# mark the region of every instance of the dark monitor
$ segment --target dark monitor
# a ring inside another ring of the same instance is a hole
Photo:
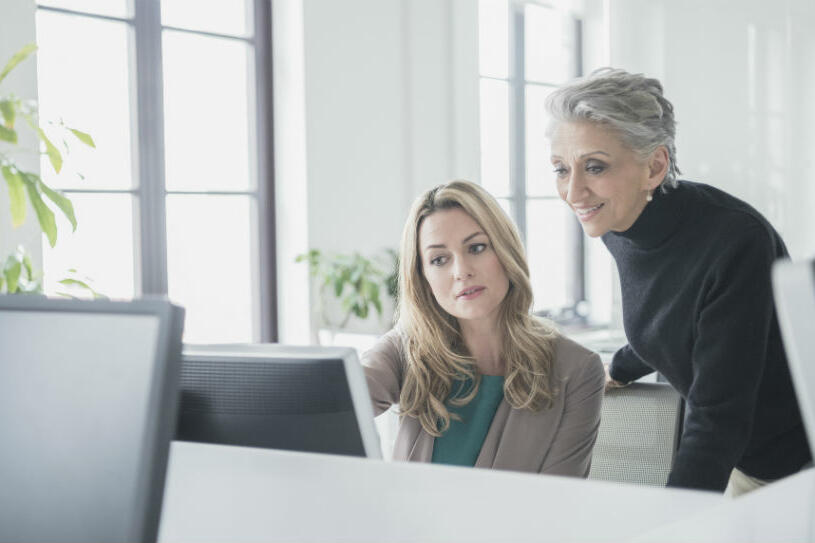
[[[177,385],[184,311],[161,299],[128,302],[68,300],[19,295],[0,297],[0,541],[75,542],[141,542],[156,541],[168,455],[177,405]]]
[[[297,347],[271,344],[184,346],[181,375],[181,403],[176,434],[176,440],[372,457],[381,458],[378,436],[373,420],[373,409],[362,369],[353,349],[332,347]]]

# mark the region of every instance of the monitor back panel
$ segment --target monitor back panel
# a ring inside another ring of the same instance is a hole
[[[163,333],[160,316],[147,314],[69,311],[91,302],[57,303],[61,310],[7,310],[0,306],[0,486],[0,541],[134,541],[153,538],[157,529],[157,513],[147,521],[155,496],[151,485],[163,485],[162,451],[165,465],[170,430],[163,445],[157,441],[157,408],[170,409],[174,406],[161,403],[162,388],[176,385],[166,380],[165,356],[159,356]],[[147,473],[155,467],[162,473]],[[180,348],[180,328],[176,340]]]
[[[324,359],[253,357],[212,353],[207,355],[184,355],[181,376],[181,401],[176,439],[190,441],[302,451],[366,456],[342,358]]]

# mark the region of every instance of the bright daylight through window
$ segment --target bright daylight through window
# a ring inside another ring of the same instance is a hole
[[[610,320],[611,307],[609,261],[599,241],[585,238],[577,221],[558,197],[549,158],[550,153],[544,130],[548,121],[544,107],[545,98],[557,86],[581,74],[580,21],[574,14],[540,2],[508,0],[479,0],[479,44],[481,167],[482,184],[493,193],[518,226],[526,245],[535,300],[534,309],[564,323],[605,324]],[[597,263],[591,267],[586,264],[588,260]]]
[[[66,269],[75,268],[101,293],[113,298],[166,294],[186,309],[185,342],[237,342],[275,339],[273,276],[274,257],[269,249],[274,232],[268,204],[273,186],[268,166],[271,156],[270,129],[261,124],[271,103],[269,77],[270,64],[268,0],[199,3],[192,0],[163,0],[159,3],[103,0],[47,0],[39,3],[37,12],[38,86],[43,119],[61,118],[93,134],[97,150],[71,149],[73,170],[55,180],[43,166],[44,181],[64,191],[74,203],[79,226],[73,235],[68,227],[55,248],[44,248],[45,289],[50,294],[59,289],[56,283]]]

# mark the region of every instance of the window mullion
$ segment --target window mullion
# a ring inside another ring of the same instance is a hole
[[[144,295],[166,295],[168,291],[166,226],[163,93],[162,52],[162,37],[160,0],[141,0],[134,3],[134,25],[135,37],[138,152],[138,179],[139,235],[137,266],[140,272],[140,292]]]
[[[577,314],[577,304],[586,300],[586,261],[585,254],[586,250],[583,229],[575,216],[572,222],[573,251],[572,262],[573,270],[570,275],[573,279],[571,286],[572,300],[573,298],[575,313]],[[573,48],[574,54],[574,77],[579,77],[583,75],[582,56],[582,24],[580,20],[575,18],[572,37],[574,46]],[[578,315],[582,318],[584,315]]]
[[[254,0],[254,25],[256,101],[256,137],[257,147],[256,160],[257,168],[258,212],[259,268],[260,326],[260,341],[265,342],[278,342],[276,227],[274,163],[274,139],[272,59],[271,12],[271,0]]]
[[[510,17],[510,158],[510,187],[515,219],[524,244],[527,238],[526,201],[526,184],[525,180],[526,164],[525,119],[525,66],[524,35],[524,18],[523,5],[513,5]]]

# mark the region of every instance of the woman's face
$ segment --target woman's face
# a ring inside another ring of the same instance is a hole
[[[611,231],[618,232],[628,230],[639,216],[646,204],[648,194],[657,187],[664,177],[667,166],[667,153],[664,147],[659,148],[649,160],[643,161],[631,150],[624,145],[616,134],[601,125],[588,122],[562,122],[557,125],[552,135],[552,150],[551,161],[554,167],[559,195],[573,210],[587,235],[597,237]]]
[[[419,249],[423,273],[437,302],[446,312],[460,320],[496,320],[500,306],[509,289],[509,281],[487,235],[471,216],[459,208],[437,211],[423,219],[419,232]]]

